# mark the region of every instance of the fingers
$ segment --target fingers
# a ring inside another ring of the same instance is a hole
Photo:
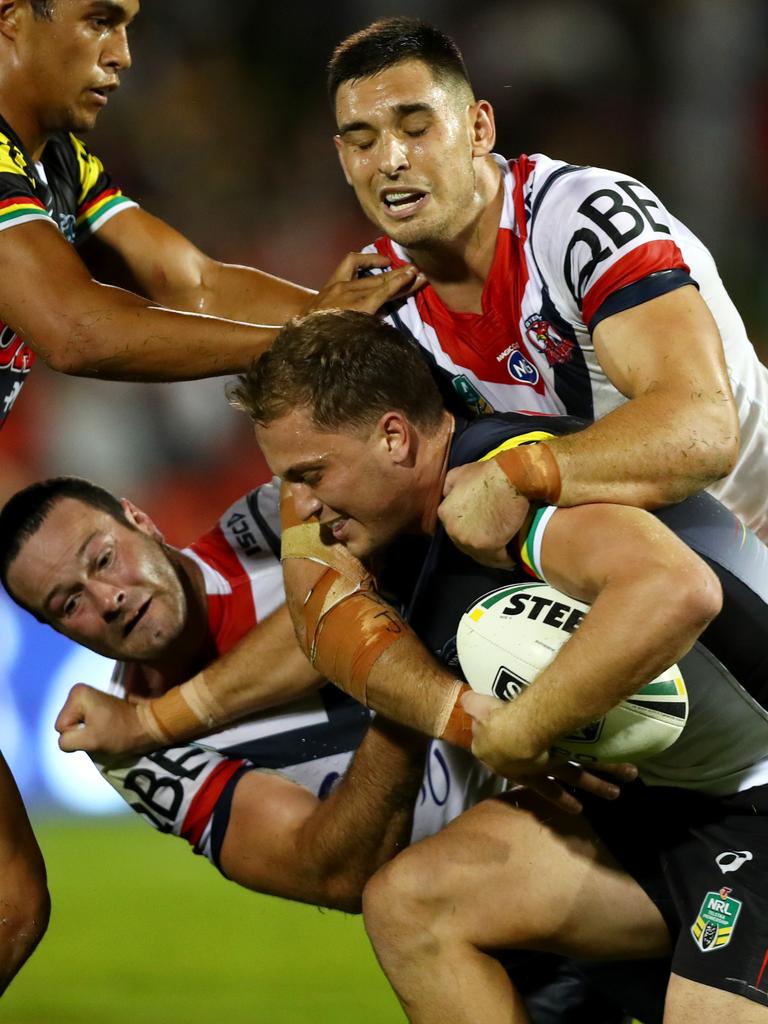
[[[493,697],[472,692],[466,692],[461,698],[461,703],[464,709],[474,721],[479,723],[486,721],[491,714],[502,706],[502,702]]]
[[[59,748],[64,752],[88,751],[92,749],[92,744],[88,732],[87,726],[82,722],[73,728],[69,728],[61,731],[58,741]]]
[[[341,263],[311,305],[310,309],[349,309],[375,315],[383,305],[396,298],[405,298],[421,288],[426,282],[426,278],[411,264],[385,271],[389,264],[388,258],[376,253],[372,254],[350,253]],[[369,269],[381,269],[382,273],[359,276],[360,272]]]
[[[596,771],[609,774],[622,781],[631,782],[637,777],[637,767],[628,763],[615,763],[601,764],[594,766],[594,770],[589,770],[571,761],[556,767],[552,772],[558,779],[603,799],[611,800],[617,798],[620,794],[620,789],[618,785],[594,773]]]
[[[70,691],[64,704],[59,712],[54,725],[55,730],[60,733],[76,727],[83,721],[85,709],[84,702],[87,692],[91,688],[86,685],[78,682]]]
[[[579,814],[582,810],[583,806],[577,798],[564,789],[556,779],[545,776],[526,776],[524,780],[525,787],[536,793],[552,805],[569,814]]]
[[[338,265],[328,280],[327,285],[343,282],[350,282],[356,277],[360,270],[375,268],[383,268],[390,265],[389,258],[378,253],[362,253],[353,251],[347,254]]]

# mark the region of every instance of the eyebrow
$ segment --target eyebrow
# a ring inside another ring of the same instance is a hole
[[[71,588],[60,584],[56,584],[47,595],[43,602],[43,609],[48,611],[55,597],[61,592],[67,593]],[[98,530],[91,533],[76,552],[75,559],[80,560],[93,539],[99,534]]]
[[[323,464],[322,459],[312,459],[304,462],[297,463],[287,468],[283,474],[281,474],[282,478],[289,481],[298,482],[303,475],[309,471],[322,468]]]
[[[422,112],[433,113],[434,109],[431,105],[423,102],[415,102],[411,103],[397,104],[392,108],[400,120],[414,113],[418,113]],[[358,119],[358,121],[348,122],[339,126],[337,134],[343,136],[354,131],[367,130],[373,130],[373,126],[367,122]]]
[[[109,14],[115,21],[128,21],[132,20],[124,6],[116,0],[95,0],[88,9],[88,14],[99,13]]]

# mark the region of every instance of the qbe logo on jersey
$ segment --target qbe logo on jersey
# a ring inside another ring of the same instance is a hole
[[[700,908],[697,918],[691,928],[691,932],[696,943],[703,952],[713,951],[726,946],[729,942],[743,903],[729,896],[733,889],[724,886],[718,892],[711,891],[707,893]]]

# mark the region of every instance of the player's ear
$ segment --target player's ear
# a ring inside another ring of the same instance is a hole
[[[121,499],[122,508],[128,522],[137,529],[153,539],[162,543],[164,539],[163,535],[150,516],[126,498]]]
[[[402,465],[411,461],[414,447],[415,435],[412,426],[402,413],[395,411],[391,411],[382,415],[377,425],[382,446],[386,452],[387,456],[393,463]]]
[[[0,0],[0,35],[10,40],[14,39],[18,33],[22,9],[26,5],[20,0]],[[31,8],[28,13],[31,15]]]
[[[496,138],[495,118],[492,105],[488,101],[480,100],[470,105],[468,112],[470,120],[472,139],[472,157],[482,157],[492,153]]]
[[[352,185],[352,182],[346,166],[343,144],[340,135],[334,135],[334,144],[336,148],[338,158],[346,181],[348,185]]]

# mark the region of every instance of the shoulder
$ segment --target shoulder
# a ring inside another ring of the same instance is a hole
[[[243,576],[250,576],[267,566],[279,568],[280,542],[279,497],[279,487],[275,480],[259,487],[238,499],[225,511],[214,528],[193,543],[188,550],[207,566],[219,573],[230,583]]]
[[[575,432],[585,427],[587,422],[574,417],[510,412],[481,416],[471,421],[457,424],[457,429],[451,451],[450,462],[451,468],[475,461],[480,461],[491,458],[505,449],[546,440],[553,437]]]

